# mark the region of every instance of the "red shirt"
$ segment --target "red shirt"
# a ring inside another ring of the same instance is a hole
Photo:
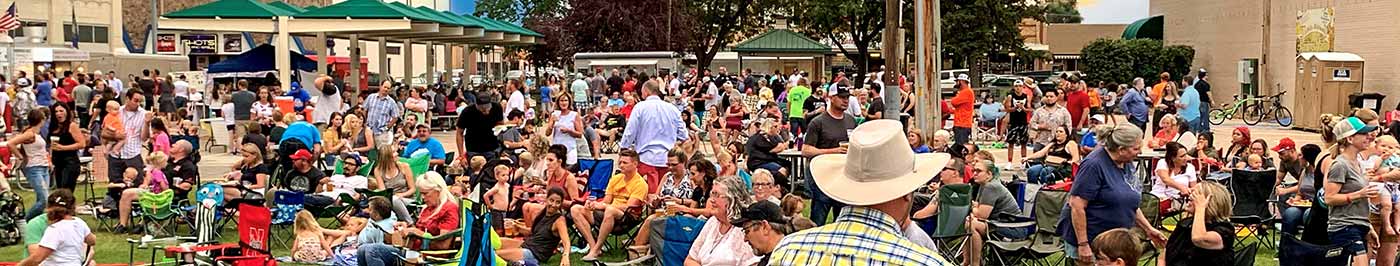
[[[424,209],[414,227],[435,236],[458,229],[459,227],[459,216],[461,210],[457,202],[449,200],[441,206],[439,206],[439,210],[435,214],[430,210]],[[420,244],[415,244],[415,246],[420,246]]]
[[[623,115],[625,119],[629,119],[636,104],[634,103],[632,104],[627,104],[620,108],[619,112]]]
[[[79,83],[73,78],[69,77],[61,80],[61,84],[57,94],[55,95],[57,100],[64,103],[70,103],[73,101],[71,96],[72,92]]]
[[[954,111],[954,127],[972,128],[973,124],[973,119],[974,105],[976,101],[973,91],[968,87],[964,87],[958,91],[951,101]]]
[[[625,82],[623,86],[622,87],[622,91],[625,92],[634,92],[636,88],[637,82],[632,80],[628,80],[630,81]]]
[[[1071,115],[1072,125],[1074,128],[1078,128],[1082,121],[1080,121],[1083,114],[1089,106],[1089,97],[1084,90],[1078,90],[1076,91],[1068,92],[1066,95],[1067,106],[1066,107]]]

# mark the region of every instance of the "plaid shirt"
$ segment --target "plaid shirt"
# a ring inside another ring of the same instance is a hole
[[[375,134],[379,134],[388,131],[390,127],[390,122],[392,118],[399,117],[402,113],[402,109],[397,101],[380,93],[370,94],[367,100],[363,103],[368,117],[365,120],[365,125]]]
[[[795,233],[784,238],[770,256],[770,265],[953,265],[934,252],[907,240],[894,219],[881,211],[867,207],[849,206],[843,210],[840,216],[831,224]]]

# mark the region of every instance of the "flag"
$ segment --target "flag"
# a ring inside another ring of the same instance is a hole
[[[77,1],[69,2],[72,9],[72,22],[73,27],[72,30],[73,34],[71,42],[72,47],[76,49],[79,45],[80,27],[78,26],[78,22],[76,16],[76,6],[71,4]]]
[[[5,13],[0,18],[0,31],[8,31],[20,28],[21,22],[18,20],[16,4],[12,3]]]

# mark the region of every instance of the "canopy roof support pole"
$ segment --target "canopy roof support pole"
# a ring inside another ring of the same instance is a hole
[[[462,54],[461,58],[462,62],[462,69],[464,69],[464,83],[469,82],[466,78],[468,76],[476,74],[476,69],[471,51],[471,45],[467,44],[462,44]]]
[[[361,54],[359,36],[358,34],[351,34],[349,37],[349,55],[350,59],[349,72],[346,79],[347,88],[342,90],[342,96],[348,96],[353,107],[359,105],[359,97],[360,91],[364,89],[360,86],[361,72],[362,67],[360,63]]]
[[[390,77],[385,80],[392,80],[392,75],[390,75],[390,63],[388,59],[388,52],[387,39],[384,37],[378,37],[378,60],[379,72],[382,77]],[[386,89],[385,87],[380,89]]]
[[[317,52],[317,72],[322,75],[328,75],[328,69],[327,65],[329,54],[328,50],[328,46],[326,45],[327,39],[325,32],[317,32],[315,37],[317,44],[313,46],[319,48],[316,52]]]
[[[275,55],[276,68],[278,69],[278,78],[281,84],[281,88],[286,89],[291,89],[291,74],[293,70],[291,66],[289,49],[290,37],[288,30],[288,24],[290,17],[284,16],[278,16],[276,19],[276,42],[274,45],[277,49]]]
[[[424,86],[428,85],[433,84],[437,81],[436,68],[436,57],[435,44],[431,41],[427,41],[425,44],[425,53],[426,65],[424,81]]]
[[[401,53],[403,60],[403,78],[402,82],[406,88],[412,88],[412,79],[414,75],[412,70],[413,62],[413,45],[411,39],[404,39],[402,44]]]

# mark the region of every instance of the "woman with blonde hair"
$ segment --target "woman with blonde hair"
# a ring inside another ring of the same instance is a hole
[[[430,171],[418,177],[415,185],[421,193],[424,206],[417,220],[412,226],[401,229],[407,236],[437,235],[458,229],[459,225],[459,206],[454,196],[449,192],[449,188],[440,174]],[[451,248],[453,240],[449,238],[445,238],[429,242],[430,249],[439,250]],[[411,246],[421,246],[421,243],[415,243]]]
[[[366,154],[373,149],[373,134],[371,130],[366,130],[363,119],[359,115],[353,114],[347,114],[344,118],[344,123],[341,127],[339,137],[346,141],[346,146],[349,151],[357,152],[362,154]]]
[[[1167,240],[1164,252],[1158,259],[1158,266],[1177,265],[1231,265],[1233,258],[1233,246],[1235,242],[1235,228],[1231,221],[1233,198],[1225,186],[1215,182],[1203,182],[1196,185],[1186,202],[1185,209],[1190,223],[1180,224]]]
[[[373,162],[374,164],[371,174],[374,184],[373,188],[379,190],[393,190],[392,202],[395,214],[403,220],[411,222],[413,221],[406,207],[407,199],[413,198],[417,191],[417,187],[410,167],[407,163],[398,161],[397,154],[400,147],[396,142],[378,147],[379,153]]]

